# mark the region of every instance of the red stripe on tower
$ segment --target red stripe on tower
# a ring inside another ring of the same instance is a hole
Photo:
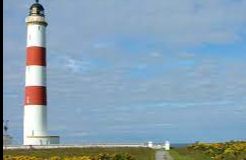
[[[38,47],[34,46],[35,47],[27,47],[27,53],[26,64],[27,66],[31,65],[35,65],[46,66],[46,48],[42,47]]]
[[[25,87],[25,105],[45,105],[47,104],[46,95],[46,87],[38,86],[27,86],[29,87]]]

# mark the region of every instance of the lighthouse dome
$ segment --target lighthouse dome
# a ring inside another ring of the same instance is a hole
[[[38,1],[35,2],[37,3],[32,4],[32,5],[29,10],[30,11],[29,14],[30,16],[34,15],[39,16],[43,16],[44,18],[44,9],[42,5],[38,3]]]

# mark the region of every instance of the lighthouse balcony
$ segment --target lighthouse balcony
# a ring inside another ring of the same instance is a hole
[[[44,17],[40,16],[36,15],[38,16],[34,15],[33,15],[26,17],[25,22],[28,24],[44,24],[46,27],[48,24],[45,19]]]

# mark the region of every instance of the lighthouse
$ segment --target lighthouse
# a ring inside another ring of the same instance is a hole
[[[25,84],[24,112],[24,131],[23,135],[24,145],[42,145],[59,144],[59,136],[49,136],[47,132],[47,103],[46,70],[47,61],[46,60],[46,28],[48,24],[45,18],[44,9],[42,5],[37,1],[33,4],[32,4],[29,10],[29,15],[27,16],[25,21],[27,26],[27,33],[26,56]]]

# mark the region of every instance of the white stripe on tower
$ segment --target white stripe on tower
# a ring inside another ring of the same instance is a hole
[[[41,47],[45,47],[46,45],[45,38],[46,40],[45,35],[45,28],[47,27],[41,24],[37,24],[33,23],[35,24],[28,25],[27,36],[28,40],[27,38],[27,47],[37,46]]]
[[[44,15],[39,11],[43,11],[39,4],[35,3],[30,9],[30,13],[26,20],[27,26],[27,39],[26,62],[25,85],[25,94],[24,117],[24,145],[31,145],[35,143],[31,141],[33,140],[28,139],[28,136],[47,136],[47,109],[46,104],[47,106],[46,79],[46,41],[45,32],[47,24],[44,18]]]
[[[25,78],[26,76],[25,86],[46,86],[46,68],[43,66],[33,65],[31,66],[26,66],[26,74]]]

